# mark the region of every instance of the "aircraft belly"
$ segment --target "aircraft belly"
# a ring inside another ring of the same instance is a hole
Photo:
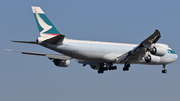
[[[77,59],[90,61],[103,62],[108,62],[106,61],[102,58],[104,55],[105,54],[95,53],[82,52],[84,53],[80,52],[82,53],[74,53],[72,56],[72,57]]]

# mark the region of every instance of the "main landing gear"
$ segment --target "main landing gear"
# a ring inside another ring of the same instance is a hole
[[[100,66],[99,70],[98,71],[99,74],[104,73],[104,71],[111,70],[116,70],[117,68],[117,66],[113,66],[112,65],[108,66]]]
[[[168,72],[167,71],[165,68],[166,66],[164,63],[163,67],[164,69],[162,71],[163,74]]]
[[[129,63],[125,63],[124,66],[123,71],[128,71],[130,66],[130,64]]]

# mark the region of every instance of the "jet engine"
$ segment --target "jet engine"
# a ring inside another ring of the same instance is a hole
[[[145,59],[146,62],[149,63],[159,63],[160,61],[160,57],[152,55],[148,55]]]
[[[54,59],[53,61],[56,66],[61,67],[68,67],[70,63],[70,60],[66,60]]]
[[[150,51],[151,53],[152,54],[158,56],[164,56],[166,53],[166,49],[162,47],[158,46],[159,47],[152,47],[154,48]]]

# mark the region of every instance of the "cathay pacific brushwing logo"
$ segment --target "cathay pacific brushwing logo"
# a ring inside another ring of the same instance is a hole
[[[53,27],[47,24],[46,23],[40,16],[35,9],[35,15],[36,13],[37,20],[39,24],[43,29],[40,33],[41,34],[51,29]]]

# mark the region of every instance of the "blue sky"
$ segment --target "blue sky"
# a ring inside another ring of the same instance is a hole
[[[73,39],[90,40],[126,43],[134,43],[138,44],[150,35],[157,29],[161,32],[162,38],[157,42],[167,44],[178,54],[180,54],[179,42],[180,30],[180,0],[174,0],[128,0],[124,1],[120,0],[43,0],[31,0],[27,1],[23,0],[2,0],[0,4],[0,10],[1,14],[0,25],[1,31],[0,44],[1,48],[7,48],[16,50],[47,53],[56,54],[57,53],[43,47],[35,45],[12,43],[11,40],[21,40],[32,41],[36,40],[39,35],[38,29],[30,6],[40,6],[49,18],[59,30],[61,33],[65,34],[67,38]],[[98,75],[97,71],[93,70],[88,66],[84,67],[73,60],[68,68],[61,68],[57,67],[47,58],[43,57],[24,55],[17,53],[5,51],[1,49],[0,51],[1,55],[0,60],[0,101],[99,101],[132,101],[141,101],[143,100],[150,101],[154,100],[159,101],[176,101],[180,99],[179,63],[179,59],[174,63],[167,65],[168,74],[161,74],[162,66],[132,65],[128,72],[122,72],[123,65],[117,65],[118,69],[115,71],[106,72],[102,75]]]

